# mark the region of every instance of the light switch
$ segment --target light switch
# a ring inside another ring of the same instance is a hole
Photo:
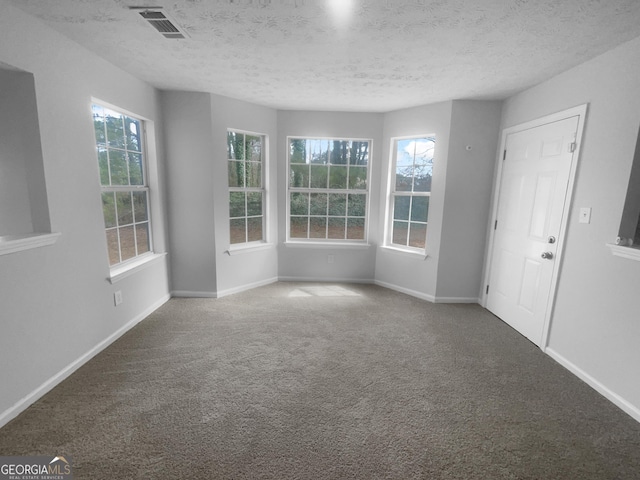
[[[579,219],[579,223],[583,223],[588,224],[590,223],[591,213],[591,208],[589,207],[582,207],[581,209],[580,207]]]

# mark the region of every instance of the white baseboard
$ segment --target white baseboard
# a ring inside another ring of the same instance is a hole
[[[371,279],[343,278],[338,278],[310,277],[286,276],[279,276],[277,281],[288,282],[300,282],[335,283],[351,283],[368,284],[372,284],[375,282]]]
[[[560,354],[548,346],[544,352],[557,362],[586,383],[637,421],[640,422],[640,409],[629,402],[614,392]]]
[[[375,280],[375,284],[386,288],[418,298],[434,303],[435,303],[435,298],[434,296],[410,289],[385,282],[377,280]]]
[[[171,294],[172,297],[198,298],[217,298],[218,296],[217,292],[195,291],[185,291],[179,290],[181,291],[172,291]]]
[[[256,288],[274,283],[278,281],[278,277],[271,278],[232,288],[223,290],[218,290],[216,294],[218,298],[233,294],[238,293]]]
[[[5,425],[25,410],[31,405],[59,384],[92,358],[103,350],[140,322],[170,299],[170,295],[165,295],[160,299],[115,332],[77,359],[68,365],[59,372],[47,380],[40,386],[24,397],[11,407],[0,414],[0,428]]]
[[[477,297],[437,297],[436,295],[434,303],[445,303],[452,304],[456,303],[461,304],[476,304],[481,303]]]

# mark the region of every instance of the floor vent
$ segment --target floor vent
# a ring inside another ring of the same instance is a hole
[[[160,33],[166,38],[171,39],[185,39],[187,36],[185,32],[180,28],[177,25],[174,21],[167,16],[164,12],[160,11],[160,7],[128,7],[132,10],[140,10],[139,14]]]

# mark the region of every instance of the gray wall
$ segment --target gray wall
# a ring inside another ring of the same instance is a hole
[[[50,388],[107,342],[168,299],[169,292],[167,266],[164,258],[114,285],[108,282],[109,269],[100,195],[100,185],[90,105],[93,96],[154,121],[160,121],[158,98],[155,90],[44,26],[33,18],[2,2],[0,61],[34,74],[47,200],[52,231],[62,233],[54,245],[0,256],[0,426]],[[159,251],[165,250],[163,209],[161,205],[152,212],[155,224],[154,239]],[[113,297],[115,289],[122,291],[124,303],[115,308]],[[159,170],[152,169],[151,175],[161,182],[163,177],[161,163]],[[150,146],[162,157],[162,146]],[[164,187],[156,184],[156,193]]]
[[[569,215],[564,256],[557,289],[556,305],[552,317],[548,352],[640,420],[640,383],[638,379],[640,327],[640,262],[613,256],[606,244],[614,242],[620,223],[640,122],[640,64],[637,59],[640,52],[640,39],[636,39],[507,100],[503,110],[502,126],[507,127],[585,103],[589,104],[573,199]],[[578,224],[579,207],[592,207],[591,224]]]

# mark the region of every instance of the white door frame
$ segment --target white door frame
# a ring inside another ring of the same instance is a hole
[[[572,205],[575,179],[581,149],[584,126],[587,109],[587,103],[572,108],[504,129],[501,135],[500,147],[496,160],[496,173],[491,204],[491,215],[488,228],[489,236],[484,266],[484,281],[482,289],[482,306],[486,308],[488,295],[486,286],[490,285],[491,264],[493,257],[494,239],[500,191],[504,153],[508,135],[514,133],[530,129],[576,116],[579,117],[576,135],[576,147],[574,151],[561,221],[561,227],[557,242],[556,262],[554,262],[549,299],[545,313],[543,332],[540,347],[543,352],[547,349],[550,324],[555,304],[555,298],[562,261],[568,220]]]

